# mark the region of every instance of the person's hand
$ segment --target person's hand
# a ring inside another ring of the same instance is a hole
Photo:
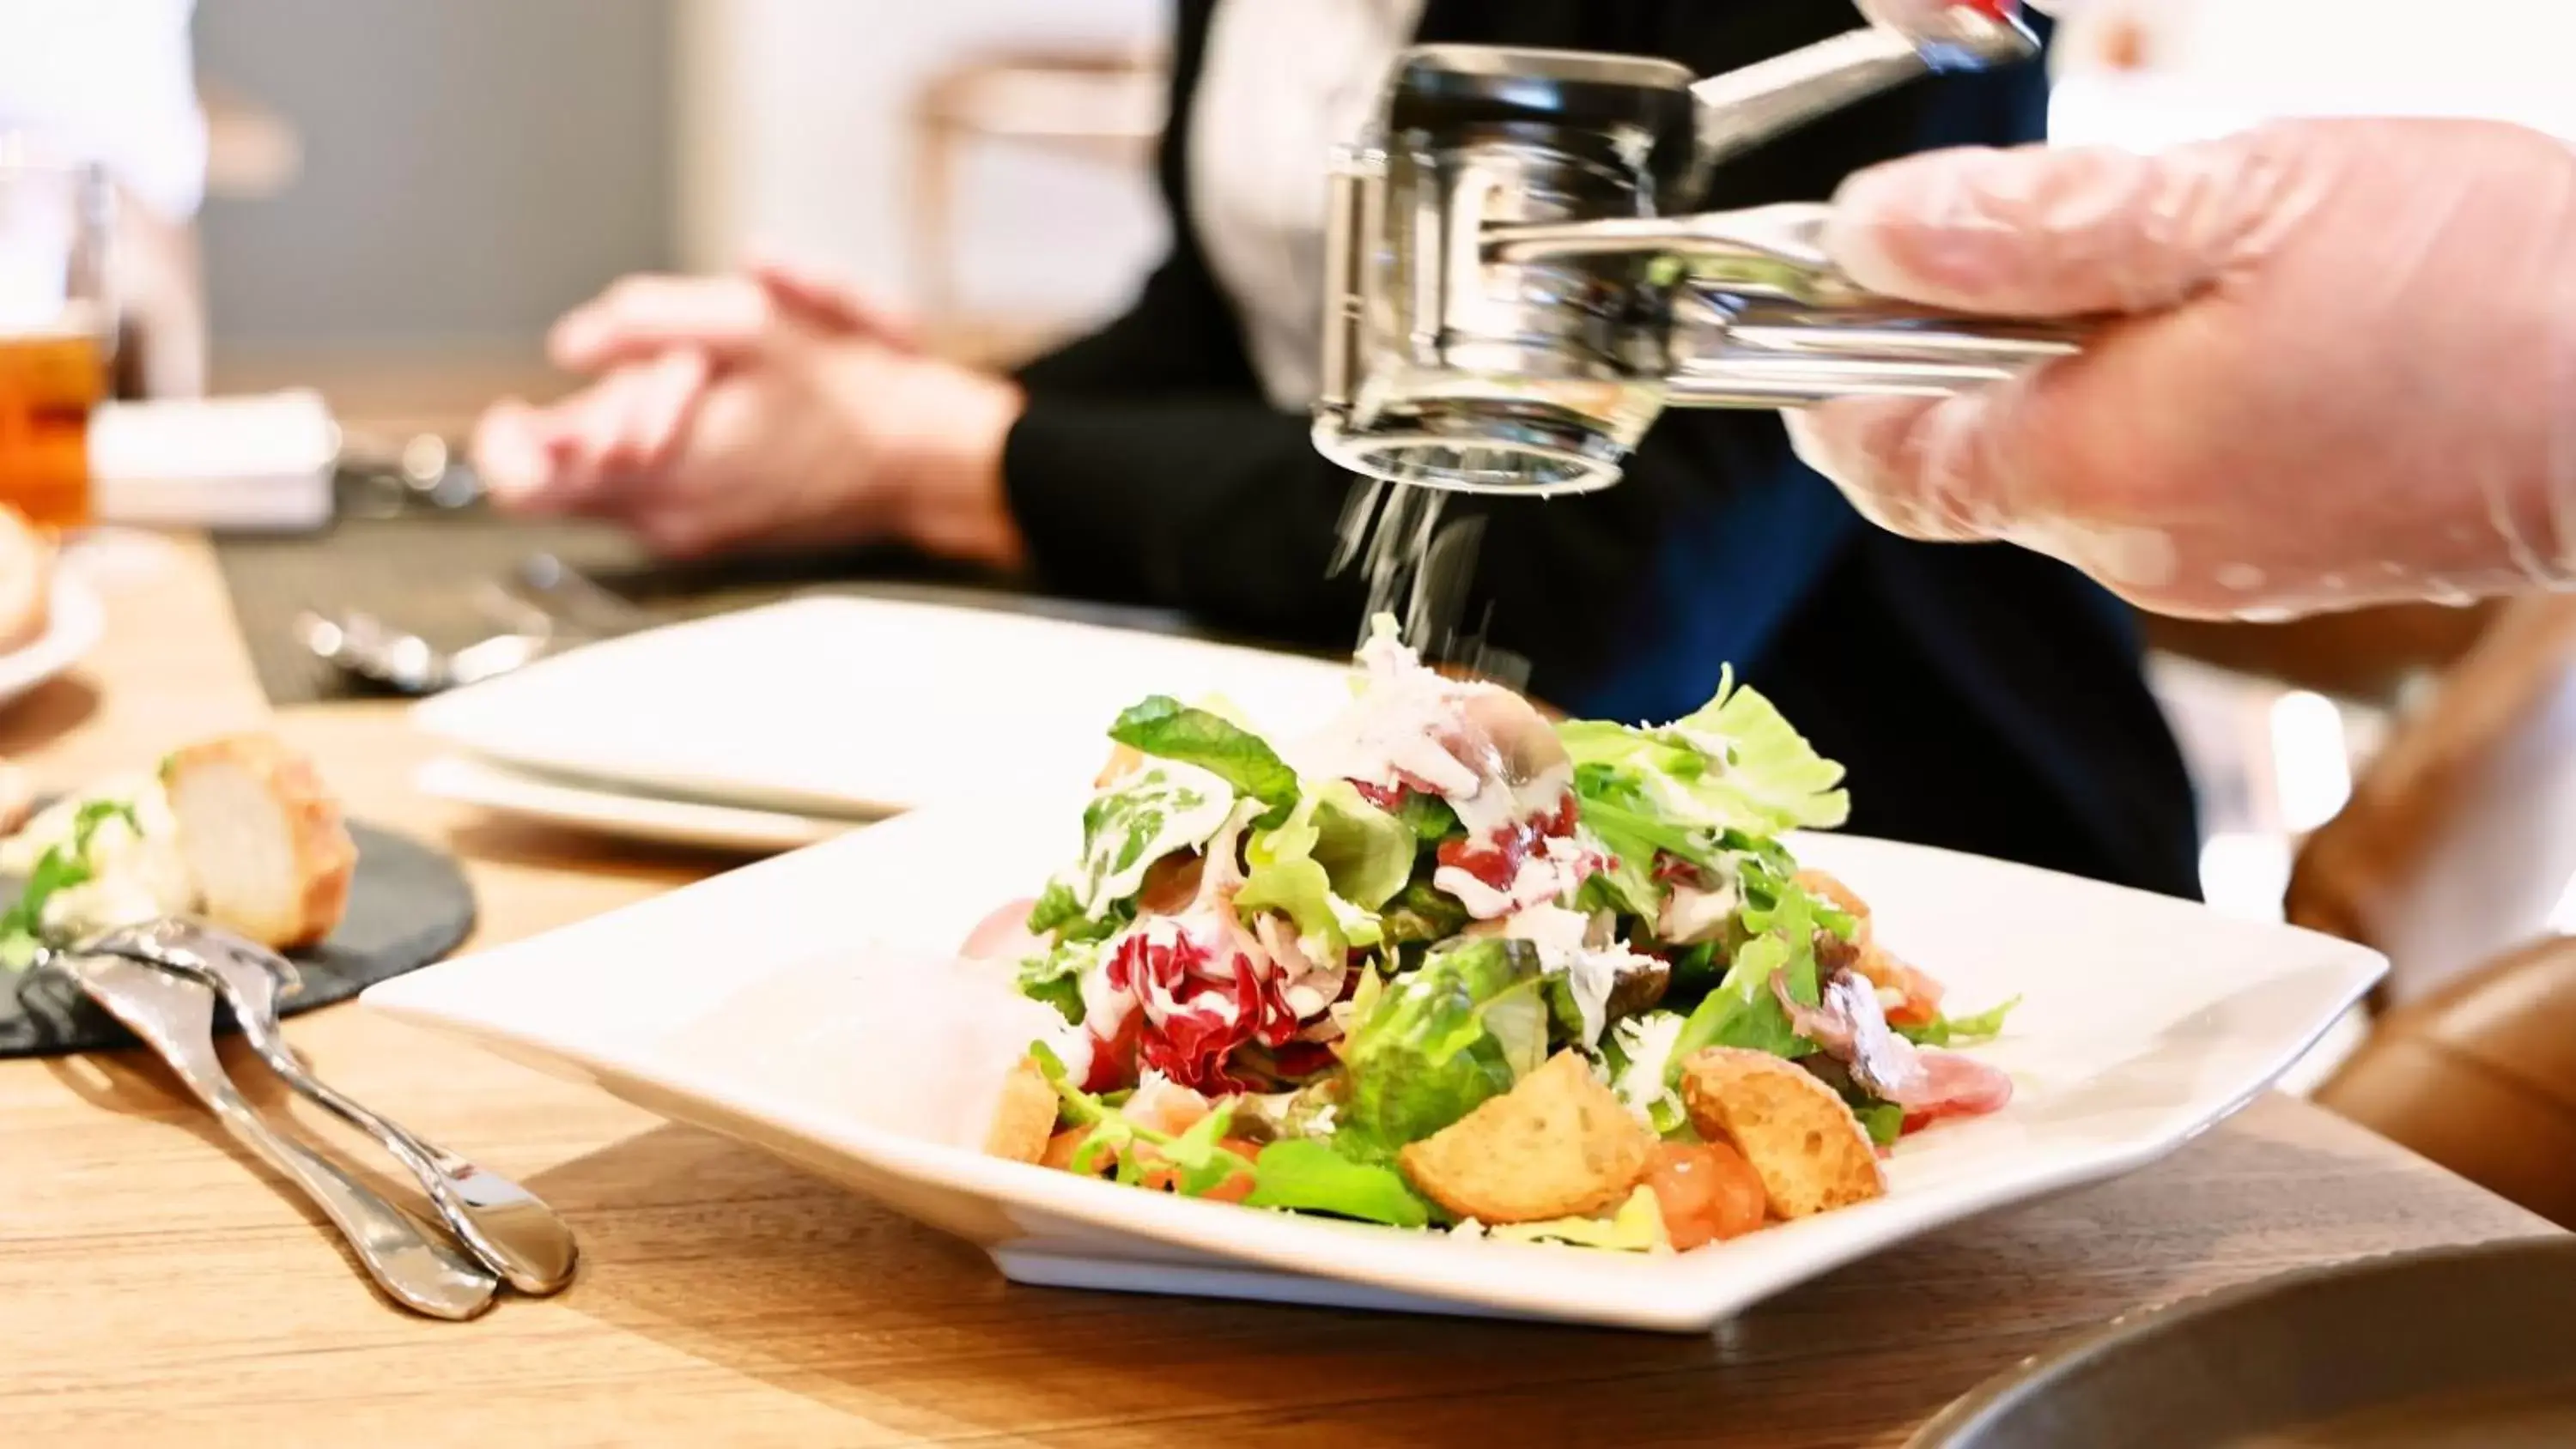
[[[1842,189],[1827,245],[1860,284],[1925,304],[2004,316],[2110,315],[2088,350],[2011,383],[1945,400],[1842,400],[1790,416],[1798,450],[1880,524],[1929,540],[2013,540],[2073,563],[2143,606],[2183,615],[2259,617],[2412,598],[2456,598],[2576,580],[2576,150],[2521,127],[2461,121],[2293,122],[2152,157],[2104,150],[1935,153],[1856,175]]]
[[[918,354],[901,323],[822,288],[764,273],[750,278],[633,278],[559,324],[551,343],[559,363],[605,374],[592,387],[546,409],[508,401],[489,411],[476,431],[473,453],[498,504],[526,513],[573,513],[619,520],[662,553],[683,557],[730,549],[899,540],[938,554],[1006,568],[1018,564],[1022,546],[1004,499],[1000,470],[1003,444],[1022,404],[1010,382]]]

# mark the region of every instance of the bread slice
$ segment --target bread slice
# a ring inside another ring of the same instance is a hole
[[[1535,1222],[1603,1213],[1625,1201],[1646,1170],[1656,1139],[1570,1050],[1559,1054],[1503,1095],[1487,1101],[1441,1132],[1400,1149],[1400,1164],[1414,1185],[1452,1214],[1490,1224]]]
[[[318,943],[335,928],[344,913],[357,855],[339,807],[308,759],[269,735],[243,734],[203,742],[175,752],[162,765],[162,781],[176,822],[179,847],[209,920],[272,948],[286,949]]]
[[[1768,1053],[1734,1048],[1708,1048],[1692,1055],[1683,1065],[1681,1095],[1694,1127],[1707,1139],[1731,1141],[1752,1165],[1763,1182],[1773,1213],[1788,1221],[1883,1196],[1887,1186],[1877,1150],[1855,1114],[1829,1086],[1793,1062]]]
[[[1034,1058],[1022,1059],[1004,1083],[1000,1104],[987,1134],[985,1149],[989,1154],[1027,1163],[1041,1162],[1054,1134],[1059,1111],[1059,1097]]]
[[[0,653],[12,652],[29,645],[45,634],[50,626],[50,604],[55,567],[55,548],[49,537],[35,528],[16,508],[0,504]]]

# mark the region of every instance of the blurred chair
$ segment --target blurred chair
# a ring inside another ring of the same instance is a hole
[[[2504,606],[2413,709],[2403,712],[2382,749],[2361,773],[2347,807],[2306,841],[2294,868],[2286,908],[2290,921],[2367,944],[2390,956],[2393,968],[2379,999],[2397,1007],[2428,997],[2452,978],[2548,932],[2576,874],[2576,599],[2544,595]]]
[[[1121,167],[1150,166],[1167,107],[1166,63],[1161,53],[1104,47],[1096,50],[1010,50],[983,53],[939,74],[924,86],[915,105],[912,240],[915,277],[925,324],[956,354],[994,361],[1034,349],[1051,319],[977,319],[962,313],[956,263],[958,240],[956,211],[961,173],[972,146],[997,145],[1039,149]]]
[[[2424,998],[2383,1014],[2368,1040],[2314,1096],[2314,1101],[2564,1227],[2576,1228],[2576,939],[2558,935],[2457,977]]]
[[[2551,1219],[2576,1227],[2576,940],[2562,934],[2576,877],[2576,599],[2543,596],[2484,611],[2484,628],[2397,720],[2385,744],[2363,769],[2344,810],[2305,840],[2293,870],[2284,910],[2291,922],[2369,945],[2391,957],[2367,1037],[2316,1091],[2314,1100]]]

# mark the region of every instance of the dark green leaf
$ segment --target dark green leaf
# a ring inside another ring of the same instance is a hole
[[[1026,927],[1032,934],[1043,935],[1058,931],[1062,927],[1079,919],[1082,914],[1081,907],[1072,890],[1062,882],[1053,882],[1048,885],[1031,910]]]
[[[1668,1074],[1677,1078],[1681,1064],[1702,1048],[1724,1046],[1763,1051],[1794,1059],[1816,1049],[1792,1025],[1771,986],[1772,977],[1785,973],[1792,998],[1811,1006],[1820,999],[1814,948],[1815,923],[1811,897],[1793,885],[1782,883],[1776,904],[1768,911],[1758,913],[1748,905],[1744,918],[1749,925],[1758,915],[1766,929],[1736,949],[1724,978],[1694,1010],[1682,1029]]]
[[[1425,879],[1412,881],[1381,913],[1381,931],[1386,942],[1397,946],[1445,941],[1465,927],[1469,917],[1463,904]]]
[[[1154,696],[1123,712],[1109,732],[1112,739],[1145,754],[1188,764],[1220,777],[1242,794],[1272,807],[1260,823],[1275,826],[1295,805],[1299,792],[1296,773],[1257,735],[1208,710],[1186,706],[1166,696]]]
[[[1099,949],[1096,943],[1064,941],[1045,953],[1021,962],[1017,979],[1022,995],[1055,1007],[1071,1024],[1081,1025],[1086,1011],[1081,994],[1081,978],[1097,961]]]
[[[1423,844],[1435,844],[1465,832],[1453,808],[1441,796],[1410,790],[1403,798],[1398,816]]]

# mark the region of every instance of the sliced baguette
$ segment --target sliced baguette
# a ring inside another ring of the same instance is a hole
[[[163,763],[162,780],[177,826],[178,843],[209,920],[273,948],[286,949],[318,943],[337,926],[345,910],[357,854],[337,803],[306,758],[269,735],[247,734],[214,739],[177,751]]]

